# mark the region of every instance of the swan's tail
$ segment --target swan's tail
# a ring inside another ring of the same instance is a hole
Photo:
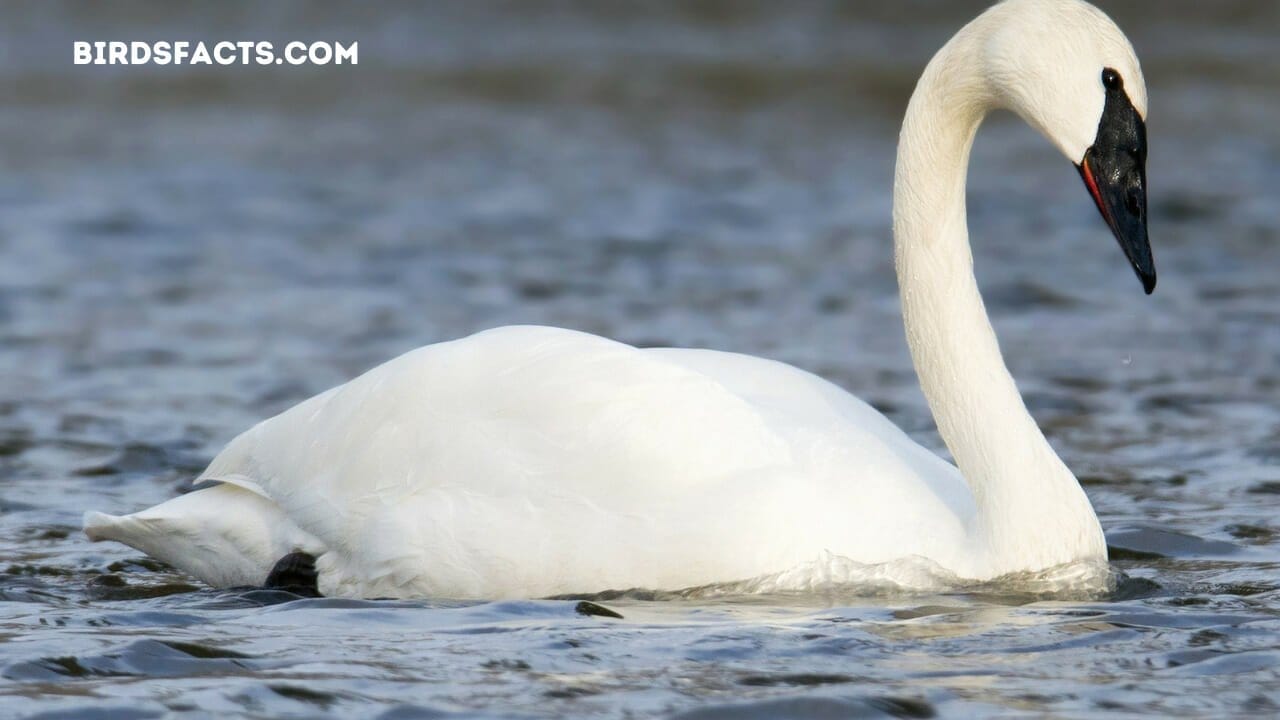
[[[93,542],[106,541],[115,541],[137,547],[130,540],[140,535],[139,521],[128,516],[117,516],[95,511],[89,511],[83,514],[83,530],[86,536]]]
[[[222,585],[202,571],[207,563],[202,561],[198,544],[194,536],[192,518],[174,511],[183,507],[173,508],[172,501],[129,515],[117,516],[95,511],[86,512],[83,517],[83,531],[92,542],[111,541],[122,543],[195,576],[213,585]]]
[[[171,562],[163,557],[171,553],[165,548],[189,533],[184,532],[182,517],[168,517],[155,511],[163,511],[168,502],[134,514],[119,516],[90,510],[83,515],[83,532],[92,542],[113,541],[130,546],[147,554]]]
[[[83,530],[91,541],[117,541],[141,551],[215,587],[261,585],[275,562],[288,553],[303,550],[318,556],[324,549],[314,538],[300,530],[269,499],[233,484],[220,484],[182,495],[155,506],[130,515],[118,516],[92,511],[84,513]]]

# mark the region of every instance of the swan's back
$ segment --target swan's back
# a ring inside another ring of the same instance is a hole
[[[673,588],[785,570],[824,551],[856,550],[867,563],[901,556],[902,542],[877,550],[876,535],[901,537],[901,528],[876,528],[898,516],[949,526],[920,534],[952,540],[970,509],[962,482],[951,467],[917,446],[874,410],[825,381],[781,363],[727,353],[681,350],[641,350],[592,335],[544,327],[508,327],[412,351],[260,424],[234,440],[201,478],[254,482],[291,520],[330,549],[318,561],[324,594],[514,596],[636,586]],[[885,503],[912,504],[901,513],[885,512]]]

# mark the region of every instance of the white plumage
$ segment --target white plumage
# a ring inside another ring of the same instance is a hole
[[[1005,369],[973,278],[964,217],[964,174],[974,130],[989,109],[1009,106],[1041,128],[1063,151],[1074,152],[1089,124],[1096,130],[1101,104],[1095,68],[1118,67],[1138,89],[1142,79],[1128,42],[1103,14],[1078,0],[1008,0],[967,25],[932,61],[914,95],[901,138],[895,203],[897,258],[908,337],[926,395],[961,471],[919,446],[864,402],[812,374],[770,360],[705,350],[640,349],[591,335],[546,327],[506,327],[412,351],[270,419],[234,439],[199,478],[217,483],[124,518],[89,512],[84,525],[90,538],[122,541],[217,586],[261,584],[277,559],[298,549],[316,556],[320,592],[337,596],[525,597],[632,587],[676,589],[782,573],[832,555],[861,566],[923,560],[955,577],[979,580],[1079,561],[1106,560],[1101,530],[1084,493],[1036,428]],[[1091,86],[1076,85],[1077,65],[1095,75]],[[1135,101],[1145,114],[1145,91]]]

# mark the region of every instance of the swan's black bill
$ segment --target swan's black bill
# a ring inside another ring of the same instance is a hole
[[[1156,272],[1147,230],[1146,164],[1147,146],[1145,123],[1127,96],[1118,75],[1109,70],[1103,73],[1106,101],[1094,145],[1088,149],[1077,167],[1102,216],[1109,226],[1147,293],[1152,293],[1156,284]]]

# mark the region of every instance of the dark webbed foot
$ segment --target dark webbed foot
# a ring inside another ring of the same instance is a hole
[[[284,556],[273,566],[264,583],[265,588],[278,589],[309,597],[320,597],[318,590],[315,557],[307,553],[296,551]]]
[[[613,610],[593,602],[587,601],[581,601],[575,607],[575,612],[581,615],[588,616],[598,616],[619,619],[623,619],[623,615]]]

